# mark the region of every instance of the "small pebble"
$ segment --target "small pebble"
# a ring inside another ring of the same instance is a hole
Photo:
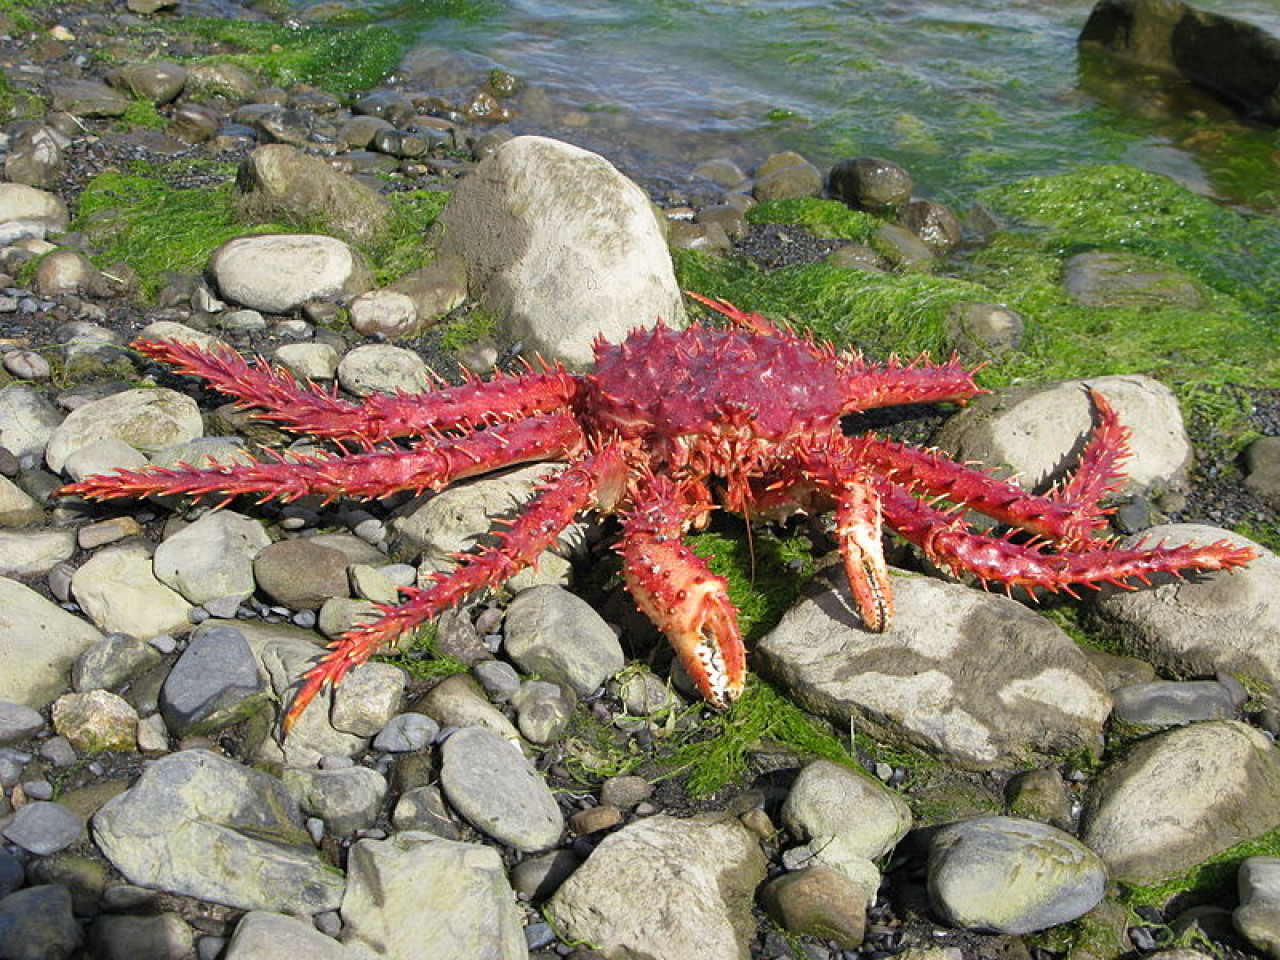
[[[438,723],[432,718],[423,714],[409,712],[394,716],[375,737],[372,744],[374,749],[391,753],[406,753],[423,749],[437,739],[440,733]]]
[[[161,653],[166,655],[172,653],[178,649],[178,640],[170,634],[158,634],[148,639],[151,646]]]

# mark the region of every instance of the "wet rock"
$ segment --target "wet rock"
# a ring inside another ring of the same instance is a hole
[[[352,248],[339,239],[319,235],[280,234],[239,237],[226,242],[211,254],[209,269],[221,296],[232,302],[268,313],[288,313],[310,300],[354,296],[369,288],[371,279],[367,268]]]
[[[1126,491],[1135,492],[1184,488],[1192,452],[1176,399],[1168,388],[1147,376],[1132,375],[1103,377],[1009,390],[976,398],[971,405],[946,423],[937,438],[938,446],[960,462],[977,461],[1009,471],[1026,489],[1039,490],[1064,477],[1076,465],[1081,439],[1089,433],[1095,420],[1086,386],[1101,393],[1130,431],[1130,457],[1125,461]]]
[[[340,360],[337,370],[338,379],[343,388],[357,396],[368,396],[372,394],[422,393],[432,386],[431,376],[425,363],[419,355],[407,349],[386,344],[365,344],[348,351]]]
[[[498,336],[506,343],[520,343],[525,351],[582,368],[593,361],[592,342],[598,335],[616,343],[638,325],[651,325],[659,316],[672,326],[683,326],[685,313],[661,231],[644,192],[600,157],[570,145],[539,137],[518,137],[504,143],[457,186],[439,221],[444,232],[441,253],[457,256],[467,263],[471,292],[481,306],[499,318]]]
[[[54,702],[51,710],[54,729],[80,753],[93,754],[110,751],[119,752],[131,751],[136,748],[138,713],[124,699],[106,690],[94,690],[89,692],[64,694]]]
[[[1280,437],[1260,437],[1252,442],[1246,449],[1243,456],[1243,463],[1246,474],[1244,484],[1247,489],[1274,509],[1280,509]]]
[[[483,727],[467,727],[454,732],[442,745],[441,786],[451,805],[478,830],[519,850],[533,852],[556,845],[564,830],[564,820],[553,795],[533,766],[510,741]]]
[[[240,166],[236,181],[238,213],[250,223],[306,223],[318,221],[338,237],[353,243],[368,243],[385,232],[391,212],[388,204],[375,190],[351,176],[338,172],[326,161],[284,144],[272,144],[256,148]]]
[[[163,584],[154,576],[149,544],[131,541],[104,548],[95,554],[78,569],[72,579],[71,589],[76,602],[93,623],[106,632],[118,632],[144,638],[166,633],[183,634],[190,630],[189,613],[192,607],[183,597]]]
[[[872,241],[873,248],[894,268],[907,271],[929,272],[936,268],[937,262],[933,250],[910,230],[897,224],[885,223],[878,227]]]
[[[1134,307],[1152,309],[1164,307],[1199,308],[1206,303],[1205,297],[1196,281],[1189,275],[1158,262],[1132,254],[1097,251],[1089,251],[1070,258],[1064,266],[1063,285],[1072,301],[1081,306],[1098,308],[1117,307]]]
[[[230,626],[202,627],[193,636],[188,646],[171,670],[161,690],[160,710],[170,731],[178,738],[206,734],[238,723],[262,707],[269,699],[270,691],[242,631]]]
[[[80,117],[120,117],[128,108],[130,100],[100,81],[85,79],[55,84],[50,88],[52,109]]]
[[[1234,926],[1255,949],[1273,958],[1280,957],[1280,858],[1259,856],[1246,858],[1240,865],[1237,876],[1239,904],[1233,915]]]
[[[1171,524],[1152,528],[1120,542],[1121,547],[1162,542],[1167,546],[1189,543],[1208,544],[1223,540],[1232,545],[1253,545],[1261,554],[1246,567],[1227,573],[1214,573],[1177,580],[1166,574],[1155,579],[1155,589],[1137,591],[1105,590],[1095,599],[1094,609],[1108,631],[1124,636],[1126,648],[1171,676],[1196,677],[1222,672],[1257,681],[1271,689],[1267,695],[1273,701],[1280,696],[1280,598],[1275,585],[1280,582],[1280,558],[1239,535],[1213,527],[1191,524]]]
[[[1175,876],[1232,845],[1260,836],[1280,821],[1280,759],[1273,744],[1260,731],[1233,721],[1209,721],[1159,734],[1139,743],[1132,752],[1104,772],[1092,786],[1083,815],[1081,839],[1106,862],[1114,878],[1147,885]]]
[[[950,308],[946,318],[947,340],[951,347],[969,364],[995,359],[1019,348],[1025,331],[1025,322],[1019,314],[1002,305],[985,303],[963,303]]]
[[[407,832],[383,841],[362,840],[352,848],[348,864],[348,888],[342,904],[343,940],[348,944],[362,946],[385,960],[414,960],[422,956],[422,945],[431,944],[433,954],[481,960],[515,960],[526,956],[521,919],[497,851],[476,845],[459,843],[417,832]]]
[[[616,634],[590,604],[560,587],[547,585],[528,588],[518,593],[508,609],[504,625],[505,651],[525,673],[561,680],[581,696],[589,696],[625,666],[625,657]]]
[[[75,813],[62,804],[46,801],[34,801],[21,807],[14,813],[12,821],[4,827],[3,834],[10,842],[37,856],[48,856],[69,847],[83,835],[83,824]]]
[[[31,589],[13,580],[0,577],[0,698],[36,709],[44,707],[67,689],[72,664],[89,646],[102,639],[102,634],[90,624],[60,608]]]
[[[760,893],[761,905],[783,929],[797,936],[813,937],[825,941],[834,941],[843,948],[850,949],[860,946],[864,936],[868,903],[865,891],[838,871],[823,866],[814,866],[779,876],[764,886]]]
[[[343,893],[343,878],[321,861],[303,828],[301,814],[286,788],[277,779],[202,750],[189,750],[156,759],[129,790],[107,802],[93,818],[94,835],[100,849],[131,882],[247,910],[258,909],[305,914],[337,909]]]
[[[948,206],[937,202],[926,200],[916,200],[907,204],[901,215],[902,224],[922,240],[931,250],[940,255],[945,255],[958,246],[962,239],[962,229],[958,219]]]
[[[1154,681],[1120,688],[1113,691],[1115,717],[1126,722],[1150,726],[1180,726],[1209,719],[1229,719],[1235,716],[1238,707],[1233,694],[1226,686],[1215,681],[1190,681],[1186,682]]]
[[[387,781],[380,773],[366,767],[356,766],[329,770],[287,769],[282,776],[282,781],[295,797],[303,813],[322,818],[328,831],[333,835],[340,836],[373,826],[388,791]]]
[[[63,960],[70,957],[81,941],[80,928],[72,912],[71,894],[65,887],[49,884],[29,887],[11,894],[0,901],[0,955],[13,960]]]
[[[807,708],[834,718],[854,716],[859,729],[892,742],[910,743],[947,756],[952,762],[971,768],[1006,767],[1038,756],[1094,747],[1112,703],[1101,679],[1069,638],[1045,618],[1006,598],[920,576],[894,577],[897,614],[888,632],[869,634],[857,616],[842,575],[820,580],[756,647],[756,658]]]
[[[1174,74],[1216,94],[1237,107],[1247,118],[1280,127],[1280,42],[1257,25],[1229,16],[1197,9],[1177,0],[1099,0],[1091,12],[1078,40],[1082,47],[1100,48],[1141,68]]]
[[[170,134],[181,141],[190,144],[206,143],[214,138],[222,124],[222,119],[216,111],[202,104],[184,101],[173,108],[168,129]]]
[[[148,100],[157,105],[167,104],[176,99],[182,91],[188,76],[188,70],[176,62],[163,60],[152,60],[144,62],[128,64],[119,73],[119,83],[135,97]]]
[[[1022,772],[1011,778],[1005,789],[1008,813],[1014,817],[1038,821],[1069,832],[1073,828],[1071,804],[1061,777],[1055,768],[1042,768]]]
[[[217,60],[212,62],[196,64],[188,69],[187,94],[194,99],[198,99],[202,96],[218,96],[234,102],[247,102],[260,87],[258,80],[242,67],[225,60]]]
[[[248,597],[255,588],[253,559],[272,542],[260,522],[229,510],[219,510],[208,513],[165,539],[156,549],[153,562],[157,578],[195,604],[227,596]]]
[[[831,170],[828,183],[831,194],[851,207],[878,214],[887,214],[908,203],[913,189],[912,179],[905,169],[889,161],[874,157],[859,157],[841,161]]]
[[[391,90],[377,90],[366,94],[356,101],[352,108],[356,115],[377,117],[393,125],[405,123],[415,116],[416,110],[412,101],[401,93]]]
[[[968,820],[946,827],[935,835],[930,846],[928,888],[933,908],[949,923],[966,928],[1024,935],[1079,918],[1099,903],[1105,892],[1108,875],[1101,859],[1069,834],[1045,824],[1008,817],[986,817]]]
[[[99,960],[188,960],[195,952],[195,936],[191,927],[177,913],[162,913],[154,916],[107,915],[98,917],[90,927],[89,942]]]
[[[821,172],[811,163],[798,153],[787,151],[769,156],[756,171],[752,193],[755,199],[761,202],[783,199],[820,196],[823,189],[823,178]]]
[[[707,960],[749,960],[753,891],[764,878],[765,860],[754,834],[733,820],[721,821],[705,816],[682,819],[659,815],[634,823],[604,838],[589,858],[557,891],[547,905],[548,914],[563,938],[592,941],[608,954],[621,956],[698,957]]]
[[[203,435],[203,424],[198,407],[190,397],[165,388],[125,390],[90,402],[74,409],[49,436],[45,457],[50,469],[59,473],[72,453],[89,444],[111,438],[122,440],[143,453],[151,454],[178,443],[187,442]]]

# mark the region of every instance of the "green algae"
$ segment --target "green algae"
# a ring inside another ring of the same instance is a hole
[[[202,272],[211,254],[221,243],[244,234],[279,231],[281,225],[264,225],[248,229],[236,219],[231,206],[231,181],[197,189],[176,188],[151,177],[110,171],[95,178],[86,185],[80,197],[75,228],[90,234],[99,251],[94,260],[101,264],[126,263],[137,272],[143,297],[153,297],[169,273],[197,273]]]
[[[869,243],[880,225],[880,221],[867,213],[853,210],[839,201],[807,197],[775,200],[760,203],[746,212],[746,220],[753,224],[792,224],[804,226],[818,237],[842,239],[857,243]]]
[[[202,62],[226,61],[235,63],[280,85],[308,84],[332,91],[342,92],[368,89],[384,82],[394,69],[412,41],[412,35],[381,25],[366,24],[361,26],[314,24],[299,25],[284,23],[206,18],[189,18],[182,22],[182,31],[230,47],[229,52],[213,57],[202,58]]]
[[[1280,856],[1280,827],[1263,835],[1237,844],[1205,860],[1176,877],[1158,884],[1144,885],[1121,882],[1121,900],[1131,908],[1147,905],[1162,906],[1177,896],[1182,904],[1214,902],[1234,903],[1236,878],[1242,861],[1254,856],[1273,857]]]

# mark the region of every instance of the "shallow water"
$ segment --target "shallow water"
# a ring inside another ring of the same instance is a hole
[[[1208,97],[1081,63],[1075,41],[1092,3],[983,0],[960,4],[922,0],[627,0],[524,0],[476,4],[428,5],[407,0],[399,7],[379,7],[381,17],[421,37],[400,78],[407,83],[473,85],[489,66],[503,67],[525,81],[516,127],[556,135],[603,153],[648,183],[680,182],[696,162],[724,154],[749,168],[774,149],[797,149],[824,168],[845,156],[871,154],[891,158],[914,172],[920,194],[954,202],[968,202],[982,186],[1090,162],[1124,161],[1169,174],[1201,191],[1258,209],[1280,206],[1278,134],[1239,123]],[[1280,35],[1280,6],[1273,0],[1247,0],[1241,3],[1200,3],[1258,23]]]

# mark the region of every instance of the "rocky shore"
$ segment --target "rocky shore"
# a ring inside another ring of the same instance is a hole
[[[1072,242],[1049,206],[1017,207],[1059,185],[1031,183],[966,212],[916,197],[909,173],[883,158],[853,158],[825,172],[795,153],[766,157],[750,172],[712,156],[678,189],[639,186],[599,156],[542,136],[513,136],[518,80],[491,73],[459,91],[277,85],[236,61],[237,48],[136,0],[125,10],[12,11],[1,51],[7,82],[0,237],[0,959],[357,957],[946,959],[1280,956],[1280,561],[1272,551],[1280,502],[1280,392],[1235,375],[1252,364],[1269,385],[1274,357],[1214,356],[1204,346],[1269,303],[1237,278],[1269,247],[1161,254],[1163,214],[1212,238],[1268,229],[1140,172],[1112,168],[1087,175],[1131,188],[1150,211],[1144,247],[1095,224],[1091,244]],[[641,324],[692,320],[682,285],[712,295],[815,304],[815,333],[872,351],[946,350],[989,367],[991,391],[960,412],[929,409],[874,421],[877,428],[1047,487],[1069,470],[1095,418],[1086,385],[1116,407],[1132,438],[1113,526],[1132,543],[1253,543],[1260,556],[1242,570],[1034,605],[950,580],[906,547],[895,549],[897,620],[884,635],[860,630],[822,518],[745,533],[728,518],[694,543],[723,567],[749,632],[750,687],[727,715],[705,708],[621,588],[609,525],[589,518],[503,587],[447,613],[421,641],[356,668],[282,736],[279,719],[327,642],[477,546],[536,493],[547,466],[460,482],[437,495],[190,503],[170,497],[95,504],[53,493],[65,483],[119,469],[326,456],[325,441],[259,418],[129,348],[136,338],[231,346],[350,399],[424,392],[457,369],[509,368],[523,354],[584,368],[597,335],[616,341]],[[1164,383],[1127,354],[1102,376],[1094,328],[1064,336],[1054,319],[1201,325],[1191,343],[1156,335]],[[1016,213],[1047,237],[1037,250],[1009,225]],[[1196,366],[1213,389],[1185,383]]]

